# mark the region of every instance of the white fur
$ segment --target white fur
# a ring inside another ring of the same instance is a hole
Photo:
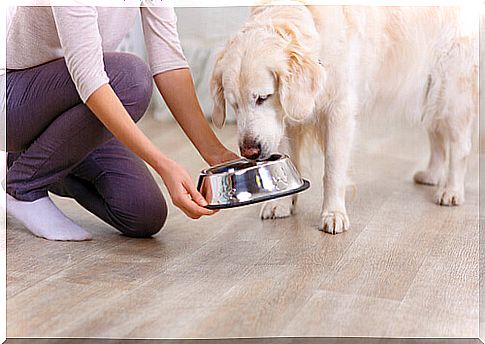
[[[325,155],[324,198],[320,228],[330,233],[340,233],[350,228],[345,205],[345,188],[355,123],[358,118],[367,117],[377,123],[404,118],[423,125],[428,129],[431,146],[431,156],[427,170],[416,173],[415,182],[440,185],[434,201],[443,205],[458,205],[464,201],[464,178],[475,121],[478,115],[478,61],[477,30],[462,29],[462,10],[457,7],[375,7],[301,6],[271,6],[255,8],[249,20],[237,34],[231,38],[216,62],[211,85],[214,102],[213,118],[216,125],[223,126],[226,100],[235,109],[240,143],[247,137],[261,144],[263,156],[278,151],[290,154],[297,162],[301,136],[309,131],[313,132]],[[264,204],[262,218],[286,217],[293,212],[293,203],[286,200]],[[261,106],[256,104],[257,97],[271,95]],[[374,114],[386,114],[388,118],[378,117]]]

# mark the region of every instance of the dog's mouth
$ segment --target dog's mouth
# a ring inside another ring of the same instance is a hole
[[[274,160],[276,156],[281,156],[281,155],[277,150],[272,148],[270,145],[266,144],[261,144],[261,153],[257,160],[260,161],[272,161],[273,158]]]
[[[244,157],[250,160],[257,161],[271,161],[276,160],[277,155],[278,156],[281,156],[281,154],[268,151],[269,152],[265,152],[263,151],[258,154],[240,154]],[[243,150],[240,151],[243,152]]]
[[[262,157],[256,160],[256,161],[260,162],[268,162],[280,160],[282,158],[283,154],[279,153],[271,153],[270,155],[266,157]]]
[[[273,145],[257,140],[252,140],[244,139],[239,145],[241,156],[254,161],[264,161],[270,159],[273,154],[278,154],[277,150],[273,149]]]
[[[258,161],[271,161],[278,160],[275,157],[280,155],[276,153],[269,153],[267,154],[263,154],[255,160]]]

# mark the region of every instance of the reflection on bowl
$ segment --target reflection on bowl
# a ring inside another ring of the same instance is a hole
[[[290,195],[305,190],[309,187],[309,182],[301,178],[299,173],[287,155],[282,155],[276,154],[263,161],[257,161],[249,160],[244,158],[232,161],[203,170],[199,177],[198,188],[207,200],[209,204],[206,208],[217,209],[235,207],[269,200]]]

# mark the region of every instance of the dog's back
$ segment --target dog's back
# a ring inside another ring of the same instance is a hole
[[[339,87],[347,87],[350,82],[358,92],[362,103],[360,116],[369,116],[386,113],[391,117],[406,117],[414,122],[424,122],[434,111],[439,97],[456,95],[455,85],[450,85],[450,81],[459,83],[458,87],[471,94],[477,91],[477,56],[478,28],[471,25],[474,21],[473,13],[459,7],[370,7],[310,6],[317,28],[322,38],[321,57],[330,67],[336,69],[330,75],[336,77],[333,81]]]

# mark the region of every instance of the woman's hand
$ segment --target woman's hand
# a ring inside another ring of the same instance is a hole
[[[240,156],[229,150],[224,147],[223,146],[223,150],[221,152],[214,154],[209,158],[207,162],[212,166],[220,164],[229,161],[240,159]]]
[[[157,171],[162,178],[169,192],[173,204],[184,212],[188,216],[193,219],[197,219],[204,215],[213,215],[216,211],[203,208],[208,204],[204,197],[199,193],[187,171],[173,160],[165,160],[162,167]]]

